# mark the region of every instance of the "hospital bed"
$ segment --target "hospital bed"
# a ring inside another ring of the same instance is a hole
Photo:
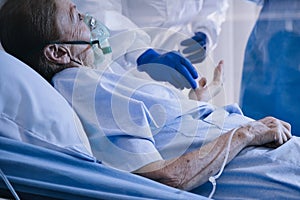
[[[0,194],[0,198],[13,198],[14,190],[21,199],[201,199],[207,199],[212,189],[212,185],[208,182],[190,192],[185,192],[133,174],[117,170],[103,165],[92,155],[88,140],[78,117],[65,99],[47,82],[38,74],[25,64],[15,58],[0,50]],[[213,197],[214,199],[299,199],[300,193],[300,137],[295,137],[277,149],[250,147],[245,149],[227,165],[222,175],[217,181],[217,190]]]
[[[147,199],[207,199],[204,197],[173,188],[133,174],[120,171],[104,166],[91,155],[91,151],[82,127],[76,115],[66,101],[53,89],[51,85],[25,64],[15,58],[0,50],[0,167],[0,198],[16,198],[14,192],[22,199]]]
[[[56,151],[34,145],[29,144],[2,137],[0,137],[0,152],[1,156],[0,161],[2,170],[14,188],[21,199],[131,199],[129,200],[138,199],[206,199],[199,196],[172,188],[129,173],[124,173],[104,166],[96,162],[72,156]],[[11,193],[2,182],[0,185],[0,193],[2,197],[11,198]]]

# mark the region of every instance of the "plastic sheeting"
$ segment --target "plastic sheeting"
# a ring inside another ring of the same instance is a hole
[[[175,189],[142,177],[108,168],[98,163],[89,160],[85,160],[52,150],[9,139],[0,137],[0,165],[1,169],[7,177],[21,199],[101,199],[131,199],[129,200],[139,199],[207,199],[198,195]],[[9,198],[10,193],[4,184],[0,179],[0,197],[4,197]]]
[[[300,84],[300,52],[299,48],[300,44],[300,0],[265,0],[264,4],[257,22],[251,34],[246,48],[243,73],[242,79],[240,105],[245,115],[257,119],[270,115],[288,121],[292,126],[292,133],[299,136],[300,132],[299,114],[300,112],[300,93],[298,92]]]

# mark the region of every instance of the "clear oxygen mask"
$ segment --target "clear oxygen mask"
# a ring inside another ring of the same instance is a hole
[[[99,67],[99,65],[103,65],[103,63],[105,63],[109,60],[110,62],[111,58],[112,50],[108,40],[110,36],[110,33],[107,27],[93,17],[88,14],[86,14],[84,20],[84,21],[90,29],[91,33],[91,41],[94,54],[94,63],[95,67]]]

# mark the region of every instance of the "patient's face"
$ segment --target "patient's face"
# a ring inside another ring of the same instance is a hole
[[[84,22],[84,15],[77,10],[75,4],[69,0],[56,0],[57,8],[58,8],[57,21],[58,27],[62,35],[61,41],[90,41],[91,34],[89,28]],[[84,65],[88,66],[92,66],[94,58],[92,49],[90,45],[70,45],[70,52],[73,59],[79,60]]]

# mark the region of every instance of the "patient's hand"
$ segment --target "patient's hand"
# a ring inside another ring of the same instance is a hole
[[[193,89],[190,91],[189,96],[190,99],[201,101],[208,101],[212,99],[214,97],[221,91],[223,83],[223,61],[220,61],[216,68],[215,67],[213,81],[208,85],[207,86],[207,81],[205,77],[203,77],[198,81],[199,87],[193,90]]]
[[[280,120],[273,117],[267,117],[260,120],[253,122],[250,123],[243,127],[247,128],[252,138],[252,139],[249,145],[262,145],[270,147],[277,147],[283,144],[289,140],[292,137],[291,132],[291,127],[289,123]]]

